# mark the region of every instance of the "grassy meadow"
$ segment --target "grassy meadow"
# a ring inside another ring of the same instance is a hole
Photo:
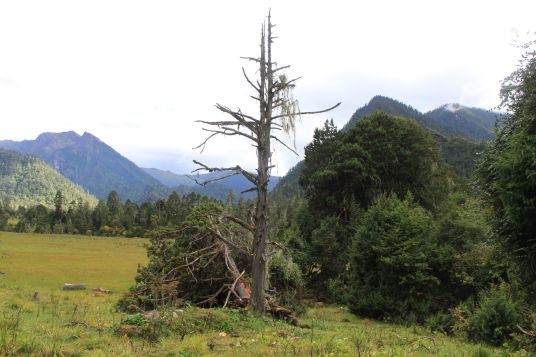
[[[310,325],[311,329],[301,329],[271,318],[257,318],[248,310],[206,310],[188,308],[164,314],[165,326],[157,320],[150,322],[141,336],[127,338],[121,326],[139,321],[141,315],[129,315],[115,311],[115,302],[133,283],[137,265],[146,263],[144,244],[148,241],[141,239],[101,238],[78,236],[23,234],[0,232],[0,355],[73,356],[363,356],[527,356],[525,352],[510,353],[506,350],[471,344],[441,335],[420,327],[406,327],[356,318],[344,308],[317,304],[300,317],[301,322]],[[82,291],[63,291],[62,286],[66,283],[85,283],[89,289]],[[111,295],[91,290],[98,287],[113,290]]]

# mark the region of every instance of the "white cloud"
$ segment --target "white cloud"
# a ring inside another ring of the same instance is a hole
[[[278,38],[274,50],[279,63],[292,64],[291,75],[304,76],[295,94],[304,109],[317,109],[343,101],[341,108],[326,115],[304,119],[304,124],[296,129],[299,152],[311,140],[313,128],[332,116],[341,127],[356,109],[376,94],[388,95],[423,110],[429,110],[448,102],[490,108],[498,103],[499,81],[515,68],[520,51],[510,46],[514,28],[534,31],[533,18],[536,8],[533,1],[486,2],[474,1],[380,1],[376,2],[338,1],[225,1],[182,2],[172,1],[21,1],[0,3],[0,139],[30,139],[45,131],[89,131],[138,164],[188,172],[193,158],[228,164],[255,165],[255,152],[250,146],[227,140],[211,143],[202,156],[190,149],[204,138],[196,119],[222,118],[214,106],[216,102],[253,111],[256,107],[248,101],[249,90],[241,77],[242,56],[257,55],[260,25],[268,7],[272,8]],[[273,160],[279,165],[277,173],[282,174],[298,160],[279,147]]]

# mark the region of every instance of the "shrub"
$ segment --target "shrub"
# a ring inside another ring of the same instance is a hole
[[[474,313],[468,317],[466,327],[466,332],[469,338],[474,341],[483,341],[498,346],[504,343],[517,329],[516,325],[526,322],[524,303],[514,299],[508,285],[503,284],[486,291],[482,292],[479,297],[479,303]]]
[[[435,248],[431,233],[432,221],[429,213],[414,203],[411,197],[401,201],[396,196],[390,197],[383,196],[364,215],[358,227],[351,253],[352,285],[350,291],[350,309],[355,313],[375,318],[412,322],[423,322],[432,309],[435,290],[439,283],[432,270],[434,256],[430,254]]]
[[[458,320],[455,315],[451,312],[439,312],[427,318],[425,324],[429,328],[433,331],[440,332],[446,335],[453,335],[455,326]]]
[[[286,254],[281,251],[277,251],[269,260],[269,268],[270,288],[274,289],[280,304],[291,307],[296,307],[295,303],[301,292],[303,285],[303,277],[299,266],[293,262],[292,257]]]

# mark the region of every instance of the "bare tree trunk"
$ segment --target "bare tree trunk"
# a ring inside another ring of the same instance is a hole
[[[258,148],[258,154],[259,180],[258,184],[255,220],[255,228],[253,242],[253,251],[254,253],[252,265],[252,303],[254,307],[261,315],[265,315],[265,287],[267,259],[266,251],[268,227],[267,216],[267,198],[268,172],[270,143],[267,139],[263,146]]]
[[[280,66],[272,62],[271,46],[273,41],[271,17],[269,13],[267,22],[263,24],[261,35],[261,53],[259,58],[246,57],[246,59],[256,62],[259,66],[259,79],[255,81],[250,80],[243,68],[243,73],[246,80],[254,89],[256,95],[251,97],[259,101],[259,119],[244,113],[240,110],[232,110],[217,103],[216,107],[223,112],[230,115],[233,119],[224,121],[197,121],[213,127],[203,129],[210,134],[197,148],[204,148],[207,141],[217,135],[231,136],[238,135],[251,140],[257,149],[258,164],[256,173],[248,172],[238,165],[233,167],[211,167],[194,160],[200,167],[193,172],[202,170],[212,172],[232,171],[232,174],[207,181],[203,184],[213,181],[223,179],[235,174],[241,174],[255,186],[251,189],[246,191],[257,191],[255,218],[255,224],[253,230],[253,256],[251,270],[251,302],[255,309],[263,316],[266,312],[266,298],[265,293],[268,256],[266,250],[268,243],[268,184],[271,166],[271,139],[298,155],[296,151],[286,144],[274,133],[278,131],[288,132],[294,130],[294,119],[303,115],[323,113],[336,108],[340,103],[325,110],[305,112],[300,111],[297,104],[290,93],[297,78],[288,80],[282,72],[291,66]]]

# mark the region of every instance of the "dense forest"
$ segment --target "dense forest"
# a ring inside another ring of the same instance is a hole
[[[4,230],[20,232],[81,234],[88,235],[139,237],[148,237],[161,229],[180,226],[192,208],[204,202],[220,202],[212,198],[193,193],[181,196],[177,192],[173,192],[167,199],[161,199],[154,202],[149,200],[141,204],[137,204],[129,200],[123,202],[115,190],[110,192],[106,200],[100,200],[94,205],[83,199],[71,200],[66,198],[62,191],[57,191],[53,199],[53,206],[38,205],[29,207],[21,206],[17,209],[13,209],[10,205],[0,203],[0,228]],[[233,194],[229,192],[227,205],[235,210],[244,211],[252,204],[244,199],[236,200]]]

